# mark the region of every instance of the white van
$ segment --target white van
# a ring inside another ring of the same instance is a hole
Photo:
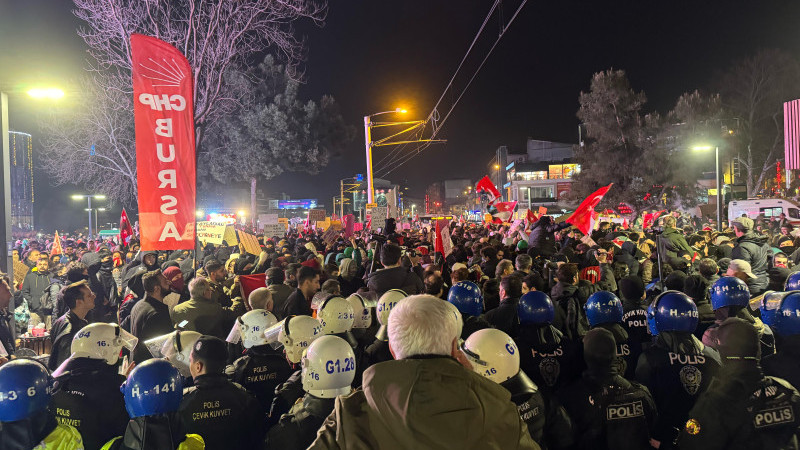
[[[728,218],[729,222],[736,218],[746,214],[750,218],[754,220],[762,215],[765,219],[770,220],[774,217],[779,217],[781,213],[785,214],[790,223],[794,225],[800,225],[800,205],[791,200],[766,198],[764,199],[754,199],[731,201],[728,206]]]

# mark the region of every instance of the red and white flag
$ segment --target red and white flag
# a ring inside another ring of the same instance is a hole
[[[511,218],[518,202],[515,201],[511,202],[499,202],[493,206],[498,210],[492,214],[492,223],[501,223],[508,222]]]
[[[192,70],[186,58],[176,49],[167,43],[153,37],[137,34],[131,34],[132,81],[134,101],[137,177],[141,250],[167,250],[194,249],[195,239],[195,198],[196,194],[195,171],[195,141]]]
[[[651,226],[657,223],[658,218],[667,210],[662,210],[655,213],[645,214],[643,216],[643,220],[642,229],[645,230]]]
[[[625,229],[629,229],[629,223],[628,225],[627,219],[623,219],[622,228]]]
[[[490,200],[487,204],[491,205],[501,197],[501,195],[499,191],[487,175],[482,178],[476,185],[476,192],[486,192],[491,196]]]
[[[119,229],[119,235],[120,243],[123,247],[129,245],[131,239],[134,235],[134,231],[132,227],[128,217],[125,209],[123,208],[121,213]]]
[[[613,183],[605,187],[599,189],[586,198],[578,207],[570,217],[566,219],[566,222],[575,226],[585,235],[589,235],[594,227],[594,222],[597,216],[597,214],[594,209],[600,202],[613,184]]]
[[[539,220],[540,217],[536,215],[532,209],[528,209],[526,215],[526,219],[530,225],[531,224],[532,224]]]
[[[800,169],[800,99],[784,103],[784,134],[785,156],[785,169],[794,170]]]
[[[59,255],[63,254],[63,251],[61,241],[57,229],[55,232],[54,240],[51,249],[50,256]]]

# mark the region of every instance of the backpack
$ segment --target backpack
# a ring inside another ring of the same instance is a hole
[[[54,281],[44,290],[40,299],[40,306],[43,311],[47,314],[51,314],[56,306],[58,297],[62,287],[61,283],[57,281]]]

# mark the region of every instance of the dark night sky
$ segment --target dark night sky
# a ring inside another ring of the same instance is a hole
[[[411,195],[420,195],[429,183],[451,177],[480,178],[495,149],[502,144],[522,151],[527,137],[568,142],[576,142],[578,94],[587,89],[592,73],[614,67],[626,70],[635,89],[646,91],[651,109],[667,111],[682,92],[710,86],[717,72],[760,48],[782,48],[800,56],[800,36],[796,25],[800,19],[800,1],[616,1],[565,0],[528,2],[438,136],[448,140],[447,144],[432,146],[388,177],[411,187]],[[327,204],[338,187],[338,179],[364,171],[363,115],[400,106],[408,108],[412,119],[423,119],[440,96],[489,9],[491,1],[416,0],[410,1],[330,0],[328,20],[322,29],[303,23],[297,30],[308,38],[307,82],[301,93],[312,100],[329,93],[337,99],[347,120],[358,130],[356,139],[321,175],[290,174],[262,184],[268,191],[284,191],[296,197],[315,197]],[[84,45],[74,31],[80,22],[70,14],[71,2],[64,0],[0,0],[0,87],[10,90],[23,80],[73,79],[84,66]],[[42,220],[62,220],[54,213],[72,191],[46,186],[46,174],[37,171],[37,211],[43,211]],[[33,105],[11,96],[11,128],[36,132]],[[496,33],[496,20],[490,28]]]

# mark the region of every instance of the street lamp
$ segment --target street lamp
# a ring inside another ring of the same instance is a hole
[[[89,212],[88,217],[89,222],[88,233],[88,238],[92,240],[92,198],[99,200],[105,200],[107,196],[100,194],[76,194],[71,196],[71,198],[76,201],[80,201],[86,198],[88,206],[85,210]]]
[[[719,154],[719,146],[701,145],[703,146],[698,146],[692,147],[692,150],[697,151],[707,151],[713,148],[715,151],[715,171],[716,199],[717,225],[716,223],[717,231],[721,231],[722,203],[722,197],[721,193],[722,189],[720,177]]]
[[[0,200],[0,214],[2,214],[2,225],[0,225],[0,252],[6,252],[0,256],[0,270],[9,273],[13,270],[12,253],[11,198],[10,146],[9,137],[8,104],[8,98],[7,93],[0,90],[0,153],[0,176],[2,180],[2,200]],[[34,98],[43,98],[54,99],[63,97],[65,93],[59,89],[32,89],[27,93]]]
[[[379,115],[396,113],[403,114],[407,113],[407,110],[402,108],[396,108],[395,110],[380,112],[365,116],[364,117],[365,139],[367,170],[367,178],[368,186],[367,190],[368,198],[368,203],[370,204],[374,203],[373,165],[372,160],[372,149],[373,145],[371,133],[371,129],[373,126],[371,118]]]

